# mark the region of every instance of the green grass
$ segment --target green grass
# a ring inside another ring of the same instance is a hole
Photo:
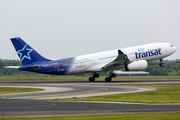
[[[146,84],[138,84],[134,83],[136,84],[130,84],[127,83],[123,84],[119,84],[122,85],[136,85],[149,86],[169,86],[180,87],[180,83],[160,83]]]
[[[89,76],[75,76],[71,75],[73,76],[51,76],[47,77],[49,76],[32,77],[12,77],[14,76],[10,77],[0,77],[0,80],[88,80],[89,78]],[[119,77],[113,78],[115,80],[128,79],[132,79],[130,80],[135,79],[180,79],[180,76],[123,76]],[[95,79],[98,80],[105,80],[105,76],[101,76],[101,77]]]
[[[163,113],[136,113],[120,114],[109,114],[93,115],[77,115],[61,116],[53,116],[37,117],[14,117],[4,118],[0,118],[0,120],[31,120],[179,120],[180,118],[180,112],[165,112]]]
[[[14,93],[28,92],[39,91],[43,90],[44,89],[34,88],[24,88],[10,87],[0,87],[0,94]]]
[[[142,103],[153,103],[151,104],[160,103],[180,103],[180,88],[164,88],[162,89],[157,89],[152,91],[140,92],[134,93],[116,94],[111,95],[97,96],[88,97],[73,99],[74,98],[60,99],[55,99],[58,101],[102,101],[119,102],[125,102]]]

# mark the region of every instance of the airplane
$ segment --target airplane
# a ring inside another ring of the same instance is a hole
[[[106,82],[111,82],[112,78],[116,78],[116,74],[112,72],[117,69],[122,68],[124,67],[126,71],[130,71],[141,70],[146,69],[149,61],[160,60],[159,67],[163,67],[164,64],[162,62],[165,57],[169,56],[175,52],[176,52],[177,48],[171,44],[167,43],[154,43],[142,45],[131,47],[101,52],[90,54],[73,57],[55,60],[46,58],[42,56],[37,52],[30,46],[19,37],[15,37],[17,38],[11,38],[12,44],[13,44],[18,55],[23,65],[24,66],[6,66],[3,68],[18,68],[19,70],[28,71],[39,73],[57,75],[73,75],[85,73],[92,73],[92,76],[88,78],[90,82],[94,82],[96,77],[97,79],[100,75],[99,76],[98,72],[105,71],[109,71],[108,77],[104,78]]]

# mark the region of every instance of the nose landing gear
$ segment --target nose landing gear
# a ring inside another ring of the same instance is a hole
[[[163,59],[160,59],[160,61],[159,66],[162,67],[164,66],[164,63],[162,63]]]

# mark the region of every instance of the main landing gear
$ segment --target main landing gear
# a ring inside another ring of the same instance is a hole
[[[112,72],[110,72],[109,75],[109,77],[106,77],[105,80],[107,82],[111,82],[112,78],[115,78],[116,76],[116,74]]]
[[[105,80],[107,82],[111,82],[112,78],[115,78],[116,76],[116,74],[112,72],[110,72],[109,75],[109,77],[106,77]],[[99,74],[97,73],[93,73],[91,78],[90,76],[89,78],[89,82],[94,82],[95,80],[95,78],[99,78]]]
[[[96,81],[95,80],[95,78],[99,78],[99,74],[97,73],[93,73],[92,77],[89,77],[89,81],[92,82]]]
[[[164,66],[164,63],[162,63],[163,59],[160,59],[160,61],[159,66],[162,67]]]

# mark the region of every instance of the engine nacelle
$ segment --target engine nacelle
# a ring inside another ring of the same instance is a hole
[[[140,61],[136,61],[129,64],[125,66],[125,70],[128,71],[133,71],[146,69],[148,64],[146,60],[138,60]]]

